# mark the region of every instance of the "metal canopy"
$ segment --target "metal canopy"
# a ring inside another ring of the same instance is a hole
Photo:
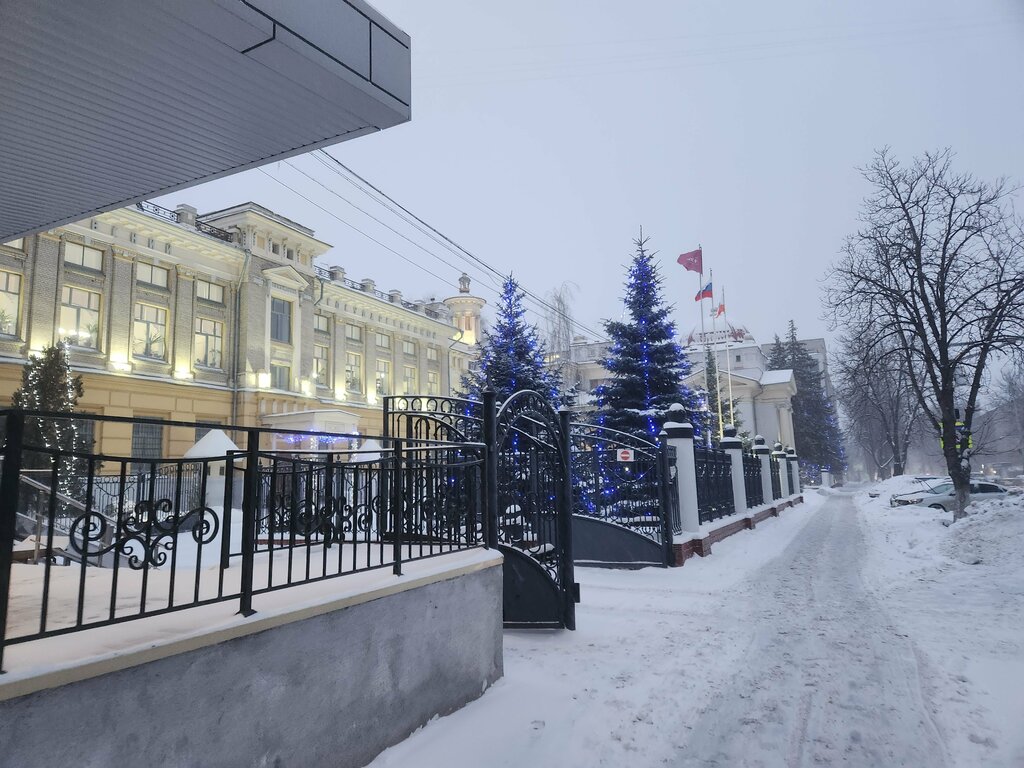
[[[0,4],[0,242],[385,128],[410,120],[410,44],[408,36],[361,0],[65,0],[3,0]]]

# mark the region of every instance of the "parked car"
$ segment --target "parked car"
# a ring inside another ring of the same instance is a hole
[[[949,511],[953,509],[955,496],[953,483],[947,480],[933,485],[925,485],[921,490],[895,495],[890,498],[890,505],[894,507],[908,505],[916,505]],[[995,483],[976,481],[971,480],[969,492],[972,500],[979,499],[994,499],[1003,498],[1013,492],[1006,488]]]

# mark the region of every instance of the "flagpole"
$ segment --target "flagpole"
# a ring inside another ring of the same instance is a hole
[[[698,302],[700,318],[701,318],[701,344],[706,343],[706,336],[703,309],[703,297]],[[701,252],[700,265],[700,270],[698,292],[698,296],[702,293],[704,288],[703,271],[703,261],[702,246],[699,242],[697,250]],[[705,361],[703,374],[705,389],[705,393],[709,392],[709,385],[707,367],[707,361]]]
[[[715,358],[716,368],[715,374],[718,427],[720,441],[724,436],[722,420],[722,412],[720,374],[717,358],[717,351],[716,347],[710,347]],[[714,285],[713,270],[709,270],[709,279],[712,289],[712,298],[711,296],[713,310],[712,319],[712,325],[713,341],[717,333],[716,324],[717,306],[715,306],[714,295]]]
[[[731,329],[728,322],[727,310],[727,306],[724,295],[724,288],[723,286],[721,305],[722,303],[723,313],[727,328],[727,341],[726,345],[727,357],[727,364],[728,386],[730,402],[729,406],[730,420],[731,424],[735,425],[735,421],[733,391],[733,386],[731,370],[731,356],[728,345],[728,339],[732,338],[731,333]]]

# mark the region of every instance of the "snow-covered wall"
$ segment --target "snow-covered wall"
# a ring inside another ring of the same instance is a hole
[[[450,713],[474,699],[502,675],[502,571],[499,557],[484,567],[373,600],[210,645],[129,668],[0,702],[0,765],[25,767],[65,765],[102,768],[120,765],[176,766],[320,766],[358,768],[435,716]]]

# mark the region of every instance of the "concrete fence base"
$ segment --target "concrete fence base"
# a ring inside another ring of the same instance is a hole
[[[775,501],[772,505],[762,507],[755,512],[749,513],[724,523],[701,537],[675,543],[673,547],[675,556],[675,566],[682,566],[686,560],[695,555],[705,557],[711,555],[713,544],[720,541],[741,531],[754,529],[757,524],[771,517],[778,517],[782,510],[803,502],[802,494],[788,498]]]

